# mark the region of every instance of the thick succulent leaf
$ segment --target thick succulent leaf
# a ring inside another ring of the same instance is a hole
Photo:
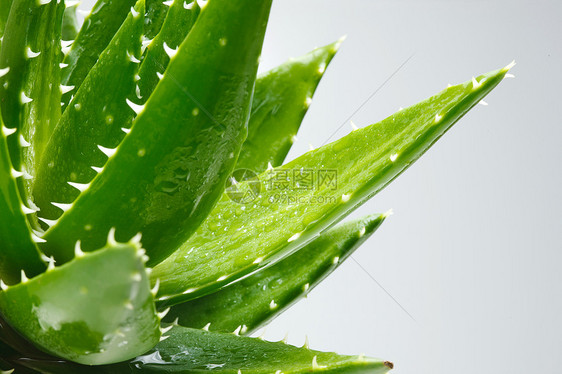
[[[115,374],[145,372],[150,373],[203,373],[207,372],[237,374],[268,374],[281,372],[287,374],[302,374],[317,371],[325,373],[349,373],[381,374],[386,373],[393,367],[392,363],[363,356],[347,356],[316,351],[305,347],[299,348],[280,342],[268,342],[255,338],[241,337],[231,334],[216,333],[176,326],[168,333],[169,338],[161,342],[153,349],[145,354],[127,362],[111,365],[93,367],[81,366],[71,363],[29,359],[20,360],[16,362],[41,372],[56,374],[82,373],[87,374]]]
[[[344,138],[308,153],[280,168],[266,172],[259,177],[262,182],[256,180],[240,183],[235,198],[239,199],[239,192],[246,192],[252,199],[235,202],[230,199],[227,191],[206,220],[192,237],[177,251],[154,269],[151,280],[161,279],[160,295],[167,305],[207,294],[271,262],[288,255],[304,245],[325,229],[341,219],[382,189],[416,160],[458,120],[484,97],[502,80],[509,68],[505,68],[481,76],[469,82],[448,88],[437,95],[399,112],[376,124],[354,131]]]
[[[194,27],[171,61],[165,75],[144,107],[136,108],[139,112],[132,129],[91,184],[45,235],[44,251],[65,263],[72,255],[68,248],[77,240],[81,240],[86,251],[99,248],[104,233],[112,227],[117,227],[117,237],[126,240],[140,231],[151,265],[164,259],[194,232],[220,197],[227,177],[231,172],[247,132],[247,122],[259,56],[272,0],[257,2],[250,0],[233,1],[215,0],[208,3]]]
[[[255,338],[241,337],[231,334],[223,334],[179,327],[175,327],[170,332],[170,337],[157,345],[155,349],[142,356],[138,357],[131,362],[132,366],[147,372],[166,373],[199,373],[203,372],[238,373],[274,373],[280,371],[285,374],[300,373],[306,373],[317,370],[327,373],[367,373],[376,374],[388,372],[393,364],[375,359],[358,356],[344,356],[333,353],[327,353],[311,350],[306,347],[299,348],[280,342],[268,342]]]
[[[1,44],[1,39],[4,33],[5,26],[9,15],[9,13],[13,0],[0,0],[0,42]]]
[[[17,134],[9,139],[10,152],[14,166],[19,170],[26,171],[27,177],[21,183],[23,195],[26,201],[30,196],[31,178],[34,174],[41,154],[60,116],[60,99],[61,95],[59,63],[62,57],[60,44],[62,17],[65,7],[63,2],[52,1],[43,5],[36,0],[15,0],[6,27],[0,59],[0,70],[6,69],[0,81],[0,97],[4,122],[8,128],[17,128]]]
[[[208,329],[213,331],[230,332],[237,330],[241,334],[249,334],[280,314],[305,295],[330,274],[368,238],[384,221],[387,215],[372,215],[361,219],[342,224],[322,234],[300,250],[275,264],[225,288],[206,296],[173,306],[163,321],[173,322],[176,318],[180,326],[200,328],[210,323]]]
[[[66,7],[63,17],[62,30],[62,39],[66,41],[74,41],[78,35],[79,29],[79,24],[77,18],[76,12],[77,12],[78,3]]]
[[[30,229],[26,215],[34,211],[22,203],[17,184],[16,177],[20,178],[24,175],[14,170],[9,155],[6,135],[9,131],[4,127],[0,117],[0,215],[1,219],[0,230],[0,277],[6,284],[14,284],[20,281],[21,270],[32,276],[37,275],[46,269],[35,242],[37,238]],[[12,133],[11,137],[16,136]]]
[[[158,34],[148,46],[141,66],[139,72],[139,82],[138,82],[140,97],[145,103],[162,77],[170,61],[170,57],[167,52],[174,50],[181,44],[193,26],[200,12],[200,8],[195,0],[186,8],[186,0],[175,0],[165,15],[167,15],[165,20]],[[152,5],[159,2],[151,1]],[[167,10],[168,6],[162,5]]]
[[[98,0],[92,9],[91,13],[86,17],[78,35],[64,59],[64,64],[68,65],[62,71],[62,81],[65,86],[73,86],[78,89],[90,70],[96,63],[101,53],[108,45],[113,38],[115,34],[119,29],[137,0]],[[70,102],[73,92],[68,92],[63,95],[63,101],[65,105]]]
[[[145,33],[145,37],[149,40],[153,39],[160,32],[167,17],[167,14],[170,8],[169,1],[159,0],[146,0],[146,16]],[[192,1],[186,0],[183,1],[187,4],[186,5]],[[179,1],[172,0],[177,3]]]
[[[52,267],[42,274],[32,279],[4,289],[0,294],[0,311],[12,327],[43,350],[69,360],[85,364],[103,364],[117,362],[132,358],[153,347],[160,339],[160,320],[156,312],[143,261],[143,252],[136,243],[116,243],[110,238],[106,247],[94,253],[84,255],[79,252],[74,260],[57,268]]]
[[[140,0],[136,5],[136,17],[130,14],[91,70],[58,124],[46,149],[33,188],[35,202],[41,210],[38,215],[42,220],[46,228],[63,213],[63,209],[50,203],[69,204],[77,198],[82,187],[90,183],[107,161],[107,157],[97,145],[101,145],[107,148],[115,148],[125,136],[122,128],[127,129],[131,127],[134,113],[127,104],[127,99],[134,99],[135,91],[135,75],[138,71],[144,19],[144,1]]]
[[[258,77],[256,84],[248,130],[248,137],[243,146],[236,168],[241,169],[247,169],[257,172],[265,171],[269,163],[273,166],[278,166],[282,164],[292,145],[297,132],[312,100],[313,95],[327,67],[336,53],[342,41],[341,40],[326,46],[318,48],[305,55],[298,58],[294,58]]]

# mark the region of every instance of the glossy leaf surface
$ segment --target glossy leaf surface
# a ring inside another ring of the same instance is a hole
[[[9,139],[10,154],[15,168],[27,174],[26,178],[20,181],[20,191],[25,202],[31,201],[31,187],[42,152],[60,116],[61,81],[59,64],[62,58],[60,45],[62,18],[65,7],[63,2],[52,1],[45,4],[31,0],[14,0],[6,26],[2,49],[0,53],[0,68],[3,72],[0,82],[0,97],[4,122],[7,128],[17,128],[17,134]]]
[[[22,202],[15,177],[21,178],[23,175],[14,170],[9,156],[6,134],[7,130],[3,125],[0,117],[0,215],[1,219],[0,230],[0,279],[7,284],[14,284],[20,281],[20,276],[22,268],[29,275],[36,275],[45,270],[45,266],[41,258],[28,224],[26,213],[29,214],[33,211]],[[15,137],[15,133],[9,136]]]
[[[73,86],[78,89],[88,74],[90,70],[96,63],[101,53],[107,46],[121,26],[129,13],[131,8],[135,6],[136,0],[98,0],[92,9],[91,13],[86,17],[77,37],[64,59],[64,64],[67,65],[62,71],[62,81],[65,86]],[[63,95],[64,109],[69,102],[73,94],[71,91]]]
[[[173,306],[164,321],[173,322],[176,318],[181,326],[200,328],[210,323],[208,329],[212,331],[232,332],[239,328],[240,334],[250,334],[280,314],[305,295],[330,274],[367,239],[384,221],[386,215],[375,215],[342,224],[326,232],[290,256],[259,272],[209,295]]]
[[[69,360],[86,364],[100,364],[117,362],[129,359],[151,348],[158,342],[160,335],[159,318],[156,314],[153,299],[138,245],[131,243],[111,243],[95,253],[84,255],[63,266],[52,269],[32,279],[0,291],[0,311],[12,327],[43,350]]]
[[[92,68],[59,122],[43,155],[41,166],[34,184],[33,194],[41,211],[38,215],[46,222],[59,218],[64,211],[51,203],[65,204],[72,203],[80,193],[79,189],[69,183],[81,185],[90,183],[97,174],[96,169],[103,167],[108,158],[99,147],[115,148],[125,136],[122,128],[130,129],[134,113],[127,104],[126,100],[134,99],[135,85],[134,77],[138,70],[140,64],[133,62],[135,58],[140,58],[141,40],[144,21],[144,1],[139,1],[136,6],[137,16],[129,15],[109,45],[102,53],[96,65]],[[45,230],[50,226],[44,225]]]
[[[99,248],[104,235],[111,227],[116,227],[118,240],[127,240],[140,231],[143,236],[143,244],[147,251],[150,267],[164,259],[191,235],[208,214],[224,189],[225,180],[231,172],[246,134],[250,103],[256,76],[257,65],[272,0],[256,3],[250,0],[236,1],[216,0],[207,5],[196,24],[173,58],[163,78],[144,107],[139,108],[133,127],[99,174],[60,219],[43,237],[48,241],[41,246],[46,253],[55,255],[63,263],[72,257],[70,249],[76,240],[81,240],[86,251]]]
[[[62,31],[62,39],[66,41],[74,41],[78,34],[80,27],[77,18],[77,13],[76,15],[78,4],[74,4],[76,5],[67,6],[64,12],[63,18]]]
[[[192,28],[200,13],[200,9],[195,0],[186,9],[185,0],[175,0],[166,13],[163,13],[166,17],[159,29],[160,31],[147,47],[139,72],[139,77],[138,88],[139,97],[144,103],[149,98],[156,86],[160,81],[170,61],[170,57],[166,52],[170,50],[176,50],[183,41]],[[151,1],[152,4],[157,4],[159,1]],[[167,10],[169,8],[165,5],[160,5]],[[147,14],[151,14],[150,8]],[[154,13],[155,8],[151,9]]]
[[[231,195],[239,202],[232,201],[227,192],[195,234],[180,249],[153,270],[152,279],[161,281],[160,296],[167,305],[207,294],[271,262],[287,256],[304,245],[329,226],[340,220],[383,188],[416,160],[455,123],[494,88],[502,80],[508,69],[506,68],[483,75],[472,81],[448,88],[437,95],[399,112],[376,124],[354,131],[346,137],[308,153],[282,167],[262,174],[259,181],[240,182],[236,192],[245,192],[242,202],[240,194]]]
[[[73,364],[35,360],[26,360],[21,362],[28,367],[54,374],[80,373],[113,374],[145,372],[150,373],[183,373],[183,374],[212,372],[230,374],[246,373],[255,374],[269,374],[280,372],[287,374],[302,374],[317,371],[325,373],[384,374],[392,368],[392,363],[363,356],[346,356],[312,350],[306,347],[300,348],[279,342],[268,342],[255,338],[241,337],[230,334],[221,334],[175,326],[168,334],[169,338],[161,342],[152,350],[126,363],[95,367],[78,366]]]
[[[248,127],[248,137],[243,146],[236,168],[262,172],[268,167],[268,163],[274,166],[278,166],[282,164],[293,143],[298,130],[307,111],[312,101],[312,97],[327,67],[336,53],[342,41],[343,40],[318,48],[303,56],[291,59],[283,64],[259,76],[256,85],[252,106],[252,110]]]

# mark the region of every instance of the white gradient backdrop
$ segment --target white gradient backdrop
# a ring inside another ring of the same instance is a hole
[[[562,71],[562,1],[503,1],[275,0],[262,60],[263,70],[345,35],[349,35],[320,85],[290,158],[324,142],[410,56],[414,56],[352,119],[359,127],[373,123],[446,87],[447,83],[460,83],[480,73],[499,68],[516,59],[518,65],[513,69],[516,79],[506,80],[486,99],[490,106],[478,106],[403,175],[353,215],[358,216],[393,208],[395,213],[353,257],[414,317],[414,321],[351,259],[312,293],[269,326],[265,337],[270,340],[279,340],[289,331],[289,342],[301,346],[307,333],[312,348],[349,353],[363,352],[395,362],[395,374],[559,373],[562,347],[562,167]],[[334,136],[341,137],[351,130],[347,122]],[[94,2],[85,0],[82,9]]]

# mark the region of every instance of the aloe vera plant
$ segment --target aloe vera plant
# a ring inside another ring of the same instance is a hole
[[[221,372],[228,373],[303,373],[317,370],[332,373],[386,373],[393,365],[380,359],[320,352],[245,336],[265,325],[321,282],[380,226],[388,214],[374,214],[354,221],[339,222],[397,177],[504,78],[512,65],[450,87],[428,99],[283,164],[318,84],[342,42],[338,40],[258,76],[257,69],[272,0],[210,0],[206,2],[183,0],[99,0],[80,27],[76,20],[76,2],[60,0],[0,0],[0,287],[0,370],[27,373]]]

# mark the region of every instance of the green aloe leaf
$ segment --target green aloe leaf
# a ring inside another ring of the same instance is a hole
[[[168,337],[147,353],[127,362],[111,365],[90,367],[56,361],[27,359],[16,362],[38,371],[59,374],[81,373],[88,374],[114,374],[143,372],[152,373],[200,373],[213,372],[229,374],[268,374],[281,372],[287,374],[302,374],[317,371],[325,373],[385,374],[393,367],[392,363],[364,356],[348,356],[311,350],[307,347],[300,348],[280,342],[268,342],[255,338],[241,337],[231,334],[216,333],[175,326],[167,335]]]
[[[10,137],[15,137],[15,133],[5,127],[0,117],[0,215],[2,223],[0,225],[0,279],[7,284],[14,284],[20,281],[21,270],[32,276],[39,274],[45,270],[45,265],[41,259],[36,243],[39,239],[30,229],[26,215],[34,213],[34,210],[24,204],[21,199],[16,179],[23,178],[24,174],[14,169],[11,162],[7,142],[7,135],[11,133]]]
[[[318,48],[299,58],[293,58],[281,65],[259,76],[256,85],[252,106],[252,110],[248,127],[248,137],[243,146],[236,168],[241,169],[249,169],[255,172],[260,172],[266,169],[269,163],[274,166],[278,166],[282,164],[293,143],[295,136],[310,105],[314,93],[327,67],[341,45],[343,39],[326,46]]]
[[[63,18],[62,29],[62,39],[66,41],[74,41],[78,34],[80,27],[76,15],[79,2],[69,5],[70,1],[66,1],[67,6],[64,12]]]
[[[193,29],[174,55],[164,76],[144,107],[132,106],[138,113],[131,130],[117,149],[107,152],[110,157],[104,168],[54,226],[46,232],[42,249],[62,262],[72,259],[71,245],[77,240],[81,240],[85,250],[95,250],[103,239],[103,233],[113,226],[117,229],[117,237],[124,241],[141,231],[151,267],[165,258],[193,233],[208,214],[222,193],[226,179],[232,170],[247,132],[247,122],[257,66],[272,0],[257,2],[249,0],[232,1],[216,0],[207,4]]]
[[[62,70],[62,83],[67,86],[72,86],[78,89],[88,74],[90,70],[96,63],[101,53],[108,45],[125,20],[131,9],[138,0],[98,0],[92,9],[91,13],[86,17],[77,37],[63,61],[66,66]],[[71,99],[73,92],[68,92],[63,95],[64,110]]]
[[[33,188],[35,202],[41,210],[38,215],[46,230],[63,213],[66,204],[71,203],[78,197],[81,188],[91,182],[107,161],[107,157],[97,145],[101,145],[106,148],[115,148],[126,135],[121,128],[130,129],[134,113],[129,107],[126,100],[134,99],[135,91],[135,76],[138,70],[144,19],[144,0],[140,0],[136,5],[136,17],[130,14],[88,75],[72,101],[70,106],[64,113],[43,155],[41,164]]]
[[[170,50],[175,50],[183,41],[193,26],[199,15],[200,9],[195,0],[189,4],[190,6],[186,8],[187,1],[183,0],[175,0],[167,12],[165,20],[161,26],[160,31],[147,47],[143,61],[139,71],[139,95],[143,102],[147,100],[162,77],[170,61],[170,57],[166,52]],[[151,4],[158,4],[160,1],[152,1]],[[167,9],[166,5],[161,6]],[[148,14],[151,13],[149,9]]]
[[[0,39],[3,35],[6,24],[9,14],[9,13],[13,0],[0,0]],[[1,44],[1,39],[0,42]]]
[[[170,6],[170,1],[158,0],[146,0],[146,18],[147,20],[145,26],[145,36],[148,40],[152,40],[161,30],[167,16]],[[192,1],[190,0],[184,0],[181,5],[183,5],[184,1],[186,5]],[[172,0],[176,3],[179,1]]]
[[[299,348],[280,342],[275,343],[262,341],[256,338],[241,337],[230,334],[221,334],[179,327],[175,327],[169,333],[170,337],[157,345],[155,349],[142,356],[138,357],[131,362],[132,366],[147,372],[164,373],[199,373],[203,372],[240,373],[275,373],[279,371],[286,374],[306,373],[318,370],[327,373],[367,373],[376,374],[388,372],[393,364],[375,359],[358,356],[343,356],[333,353],[327,353],[311,350],[306,347]]]
[[[331,273],[366,240],[372,235],[385,219],[387,215],[374,215],[339,225],[322,234],[300,250],[275,264],[225,288],[206,296],[173,306],[163,321],[173,322],[176,318],[180,326],[200,328],[210,323],[208,329],[213,331],[230,332],[237,330],[242,334],[249,334],[279,315],[311,290]]]
[[[238,191],[245,191],[252,198],[245,205],[231,200],[226,192],[207,219],[190,239],[177,251],[153,270],[152,281],[160,280],[160,295],[165,304],[176,303],[204,295],[289,254],[306,244],[322,231],[344,217],[383,188],[416,160],[455,123],[494,88],[502,80],[509,68],[507,67],[478,77],[469,82],[448,88],[437,95],[401,111],[376,124],[354,131],[346,137],[308,153],[283,166],[260,175],[259,179],[238,184]],[[235,200],[241,195],[234,195]]]
[[[76,247],[76,258],[67,264],[57,267],[52,266],[43,274],[14,286],[6,287],[0,292],[0,311],[12,327],[43,350],[69,360],[85,364],[103,364],[117,362],[132,358],[153,347],[160,339],[160,319],[156,313],[153,298],[143,262],[144,253],[136,242],[116,243],[110,234],[108,243],[103,249],[90,254],[84,254],[79,250],[79,242]]]
[[[59,64],[62,58],[60,45],[62,18],[65,7],[63,2],[52,1],[44,3],[33,0],[14,0],[6,28],[0,58],[0,66],[5,70],[0,82],[0,94],[4,122],[8,128],[17,128],[17,135],[9,139],[10,152],[14,166],[26,171],[29,176],[22,181],[24,200],[29,199],[32,181],[43,150],[60,116],[61,81]]]

